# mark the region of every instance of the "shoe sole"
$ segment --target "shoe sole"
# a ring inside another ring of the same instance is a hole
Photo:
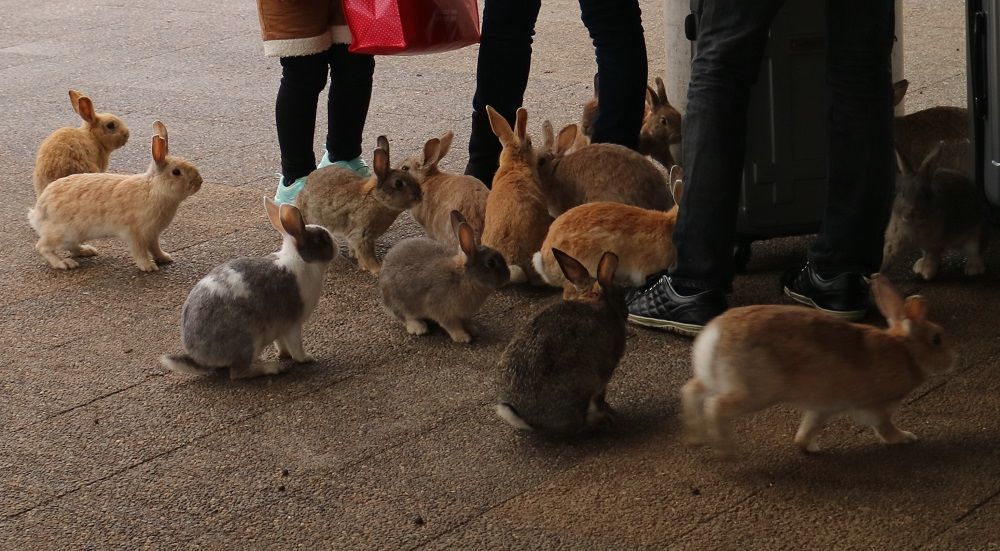
[[[819,306],[815,301],[808,297],[791,291],[788,287],[783,287],[784,294],[793,300],[803,305],[808,306],[824,313],[848,320],[855,321],[859,320],[865,317],[868,312],[864,310],[856,311],[839,311],[826,309]]]
[[[632,314],[628,314],[628,322],[645,327],[664,330],[689,337],[697,336],[705,326],[696,325],[645,317]]]

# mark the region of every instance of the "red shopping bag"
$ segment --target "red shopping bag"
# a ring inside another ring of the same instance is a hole
[[[378,55],[414,55],[447,51],[478,43],[480,38],[479,14],[477,0],[342,0],[343,8],[353,39],[349,52]]]

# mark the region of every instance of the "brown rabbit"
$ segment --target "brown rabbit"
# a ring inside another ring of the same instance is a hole
[[[601,202],[585,204],[569,210],[554,221],[539,252],[533,256],[533,267],[549,285],[565,287],[572,284],[564,276],[553,252],[557,248],[576,259],[592,272],[596,271],[598,262],[606,251],[614,252],[620,260],[616,273],[618,285],[636,287],[642,285],[648,277],[666,269],[674,262],[675,254],[672,242],[672,235],[676,222],[681,194],[681,182],[679,178],[673,183],[675,205],[667,212],[644,209],[619,203]]]
[[[706,437],[726,453],[730,439],[728,425],[733,418],[783,403],[806,410],[794,441],[804,452],[818,452],[817,438],[827,420],[840,413],[849,413],[857,422],[873,427],[877,436],[886,443],[913,442],[917,437],[894,426],[890,416],[908,394],[922,384],[928,375],[949,371],[957,360],[940,327],[927,320],[928,303],[923,297],[913,296],[905,300],[884,277],[875,276],[871,282],[875,300],[889,324],[888,330],[851,323],[840,318],[797,306],[762,305],[732,309],[710,322],[693,343],[692,360],[694,376],[682,389],[684,420],[691,443],[701,443]]]
[[[100,173],[75,174],[59,179],[45,188],[28,214],[29,222],[40,236],[35,248],[55,269],[74,269],[79,265],[74,259],[59,257],[58,250],[68,250],[72,256],[92,256],[97,254],[96,249],[83,243],[89,240],[107,237],[120,237],[126,241],[135,262],[141,271],[156,271],[158,263],[169,263],[173,259],[160,248],[159,236],[170,224],[181,202],[199,190],[203,181],[197,169],[186,160],[168,155],[167,129],[159,120],[153,124],[156,134],[152,139],[152,162],[145,173],[133,175]]]
[[[440,171],[438,163],[449,151],[453,137],[453,132],[448,132],[439,138],[432,138],[425,143],[423,154],[404,161],[399,169],[409,172],[420,185],[422,197],[420,201],[409,210],[416,222],[422,226],[431,238],[450,246],[458,246],[458,241],[451,222],[451,211],[458,211],[472,228],[477,238],[481,236],[484,225],[486,205],[489,190],[484,183],[472,176]]]
[[[593,123],[597,116],[598,112],[598,74],[595,73],[593,81],[593,97],[584,104],[581,118],[580,133],[583,137],[588,138],[592,137],[593,133]]]
[[[388,139],[379,135],[374,153],[373,176],[366,178],[349,169],[332,165],[315,170],[307,178],[306,184],[297,199],[297,204],[307,223],[321,225],[332,233],[346,238],[351,252],[357,259],[360,268],[378,276],[380,264],[375,255],[375,242],[392,224],[401,212],[416,205],[421,199],[420,186],[409,172],[390,168]]]
[[[644,156],[625,147],[613,144],[592,144],[567,153],[576,142],[577,128],[575,124],[564,127],[556,140],[550,121],[545,121],[543,128],[545,141],[537,156],[537,164],[540,187],[545,195],[548,212],[554,217],[576,206],[592,202],[607,201],[632,205],[647,209],[667,211],[673,204],[668,188],[660,171]]]
[[[960,142],[969,138],[969,118],[968,109],[948,106],[936,106],[899,117],[895,117],[893,123],[893,133],[897,147],[906,159],[919,160],[927,157],[940,141],[953,142]],[[903,100],[909,84],[908,80],[901,80],[893,84],[893,101],[896,106]],[[951,157],[958,163],[963,163],[957,166],[951,164],[943,165],[968,174],[969,166],[964,164],[967,159]]]
[[[680,113],[670,104],[667,97],[663,80],[657,76],[655,80],[658,89],[647,86],[647,105],[639,140],[639,151],[651,157],[668,169],[677,164],[672,149],[681,143],[682,118]]]
[[[486,219],[482,239],[483,245],[497,250],[505,257],[510,269],[510,282],[515,283],[529,282],[533,284],[542,284],[541,278],[532,268],[532,255],[539,250],[552,221],[545,205],[545,199],[538,186],[535,155],[530,138],[526,133],[527,113],[523,107],[518,109],[516,115],[516,133],[504,118],[491,107],[486,106],[491,126],[503,147],[500,155],[499,164],[486,205]]]
[[[95,112],[91,99],[76,90],[69,90],[69,96],[74,110],[81,118],[83,122],[79,128],[67,127],[58,129],[43,141],[37,152],[33,177],[33,185],[37,196],[52,182],[65,176],[82,173],[102,173],[107,170],[111,152],[125,145],[129,137],[129,130],[122,120],[112,114]]]

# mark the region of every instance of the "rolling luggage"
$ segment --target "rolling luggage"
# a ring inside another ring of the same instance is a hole
[[[1000,0],[966,0],[968,105],[971,116],[970,131],[973,153],[970,157],[973,164],[971,171],[978,185],[982,186],[987,199],[994,208],[994,220],[1000,220],[1000,174],[1000,32]]]

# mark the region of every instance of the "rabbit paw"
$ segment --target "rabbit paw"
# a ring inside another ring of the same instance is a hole
[[[801,441],[796,441],[796,444],[799,448],[802,453],[807,454],[811,454],[820,452],[821,448],[818,443],[816,438],[811,440],[807,442]]]
[[[158,267],[156,263],[150,259],[146,258],[147,259],[136,260],[136,263],[139,269],[144,272],[150,272],[157,271]]]
[[[80,265],[76,261],[71,258],[60,258],[56,257],[49,260],[50,265],[54,268],[62,270],[67,270],[76,268]]]
[[[405,321],[406,329],[408,334],[418,336],[426,335],[428,333],[428,329],[427,325],[424,321],[417,319],[410,319]]]
[[[884,439],[887,444],[909,444],[918,441],[918,437],[913,433],[906,431],[898,430],[897,433]]]
[[[96,256],[98,253],[97,249],[89,245],[78,245],[73,251],[73,255],[79,257],[89,257]]]
[[[937,269],[936,263],[928,261],[924,256],[915,262],[913,266],[913,272],[921,276],[925,280],[929,281],[936,275]]]
[[[173,258],[167,252],[162,252],[154,258],[155,262],[159,264],[173,263]]]
[[[315,358],[311,355],[305,352],[302,356],[298,357],[293,357],[294,361],[301,364],[310,363],[314,362]]]
[[[471,343],[474,337],[467,331],[462,329],[460,330],[455,330],[449,331],[449,335],[454,342],[466,344]]]

